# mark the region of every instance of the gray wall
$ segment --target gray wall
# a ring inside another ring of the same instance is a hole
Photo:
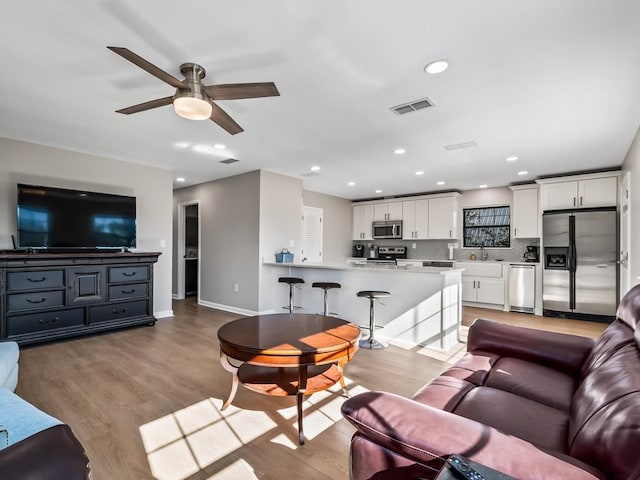
[[[0,249],[12,249],[11,234],[16,235],[16,183],[26,183],[135,196],[137,200],[137,249],[143,251],[162,252],[155,267],[154,290],[154,312],[159,316],[172,315],[171,296],[171,262],[172,243],[171,220],[172,173],[166,170],[40,145],[0,138],[0,236]]]
[[[253,311],[258,309],[259,229],[260,201],[260,171],[253,171],[248,173],[213,181],[174,191],[173,197],[174,219],[174,238],[177,239],[178,204],[199,201],[201,224],[201,243],[200,247],[201,271],[199,290],[199,298],[205,304],[227,306]],[[173,255],[175,273],[177,267],[177,240]],[[175,275],[173,281],[173,291],[177,292]],[[234,283],[239,284],[239,292],[234,292]]]
[[[630,175],[630,232],[629,257],[628,263],[630,270],[630,287],[640,283],[640,129],[639,129],[626,156],[623,166],[623,175],[627,173]]]
[[[350,200],[309,191],[302,191],[304,206],[311,206],[323,209],[323,263],[334,264],[344,262],[346,257],[352,256],[352,204]]]

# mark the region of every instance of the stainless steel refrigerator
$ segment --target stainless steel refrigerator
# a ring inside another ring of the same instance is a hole
[[[580,318],[589,320],[610,321],[614,320],[618,301],[618,230],[617,213],[615,208],[603,208],[544,212],[543,217],[543,313],[547,316],[559,316],[569,318]]]

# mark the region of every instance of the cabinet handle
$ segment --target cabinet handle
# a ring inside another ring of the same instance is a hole
[[[136,272],[134,271],[130,273],[126,272],[123,272],[122,275],[128,277],[130,277],[135,276]]]
[[[38,279],[35,279],[28,277],[27,278],[28,281],[33,283],[37,283],[45,281],[47,277],[44,276]]]
[[[119,310],[113,309],[112,308],[112,313],[116,315],[118,315],[123,314],[127,312],[127,308],[126,307]]]
[[[59,320],[59,317],[54,317],[54,318],[49,320],[39,319],[39,324],[44,325],[54,323]]]
[[[474,279],[473,283],[473,287],[475,290],[476,286],[476,282]]]
[[[26,299],[27,302],[33,304],[37,304],[42,303],[46,301],[46,297],[43,297],[39,300],[33,300],[29,298]]]
[[[122,292],[120,293],[125,294],[131,294],[135,292],[135,289],[125,290],[124,289],[120,291]]]
[[[576,197],[573,197],[573,205],[575,208],[576,204]]]
[[[477,288],[480,289],[480,281],[478,281],[477,284]]]
[[[449,230],[449,236],[451,239],[452,235],[452,230]]]
[[[584,197],[580,196],[580,200],[579,205],[582,206],[583,204],[583,198]]]
[[[514,237],[518,236],[517,235],[517,228],[514,228]]]

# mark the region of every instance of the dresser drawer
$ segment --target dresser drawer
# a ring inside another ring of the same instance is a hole
[[[149,269],[145,266],[133,266],[131,267],[111,267],[109,270],[109,283],[134,282],[146,281],[149,277]]]
[[[55,307],[60,307],[64,306],[64,292],[62,289],[57,291],[48,291],[13,294],[9,294],[7,297],[7,311],[9,312]]]
[[[108,295],[109,300],[118,300],[141,297],[148,297],[148,283],[136,283],[138,284],[117,285],[113,285],[109,286],[109,291]]]
[[[148,304],[147,300],[140,300],[138,301],[126,302],[108,305],[98,306],[90,308],[90,323],[94,323],[124,319],[131,317],[148,316]]]
[[[69,327],[80,326],[84,324],[84,309],[72,309],[63,311],[51,312],[43,312],[38,314],[16,315],[7,318],[7,334],[10,339],[13,336]]]
[[[64,287],[64,270],[40,270],[36,271],[7,272],[7,291],[43,289],[47,289]]]

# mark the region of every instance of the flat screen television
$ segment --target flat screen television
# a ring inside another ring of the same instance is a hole
[[[113,249],[132,248],[136,246],[136,197],[31,185],[17,184],[17,234],[19,248],[48,249]]]

